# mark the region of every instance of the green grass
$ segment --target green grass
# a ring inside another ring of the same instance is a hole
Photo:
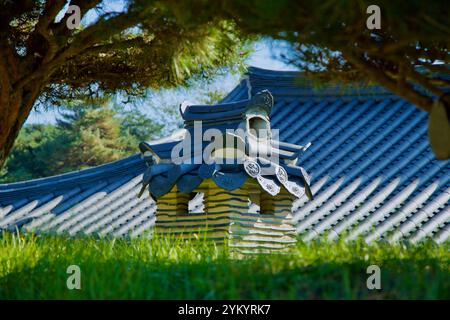
[[[449,244],[439,246],[429,243],[413,246],[378,244],[368,246],[360,242],[348,244],[337,242],[329,244],[322,242],[300,243],[286,254],[260,255],[235,259],[222,247],[216,247],[204,241],[185,242],[174,240],[155,239],[151,240],[101,240],[90,238],[71,239],[54,236],[39,237],[4,234],[0,240],[0,299],[446,299],[450,299]],[[366,286],[366,267],[375,263],[381,267],[381,290],[368,290]],[[67,266],[76,264],[81,268],[81,290],[67,290]]]

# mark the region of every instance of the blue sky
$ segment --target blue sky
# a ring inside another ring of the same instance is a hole
[[[199,103],[201,99],[207,91],[212,91],[229,92],[236,86],[240,78],[240,75],[232,75],[230,74],[197,89],[197,92],[191,89],[178,88],[165,90],[157,92],[148,99],[153,99],[152,104],[156,103],[164,105],[178,105],[183,101],[187,100],[193,103]],[[267,69],[278,70],[295,70],[295,68],[284,63],[273,56],[273,52],[277,50],[277,46],[267,40],[263,40],[256,43],[253,51],[246,62],[250,66],[254,66]],[[37,123],[54,123],[58,115],[58,110],[50,110],[46,111],[40,110],[35,110],[31,112],[26,124]],[[145,109],[146,102],[144,101],[138,105],[130,105],[130,107],[135,107],[139,108],[144,112],[149,111]]]

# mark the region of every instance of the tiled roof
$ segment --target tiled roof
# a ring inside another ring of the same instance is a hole
[[[427,136],[427,115],[406,101],[379,87],[314,86],[294,72],[286,72],[249,68],[248,73],[239,84],[222,102],[227,103],[246,99],[267,88],[275,98],[270,121],[273,128],[279,128],[281,140],[300,145],[312,142],[312,146],[301,155],[300,163],[311,176],[311,186],[315,199],[309,202],[305,196],[296,201],[293,212],[299,233],[304,240],[311,240],[325,233],[330,240],[344,235],[349,240],[363,235],[367,242],[382,239],[393,241],[406,239],[415,242],[429,237],[440,243],[450,239],[450,161],[436,161],[429,147]],[[31,181],[0,185],[0,229],[24,228],[28,230],[74,234],[96,234],[114,236],[141,235],[152,228],[155,221],[155,203],[147,196],[137,198],[145,165],[137,155],[122,160],[83,171]],[[198,196],[191,205],[193,209],[200,204]]]
[[[299,155],[306,150],[306,146],[301,146],[278,140],[278,135],[273,135],[268,118],[274,103],[273,97],[268,90],[263,90],[247,99],[234,102],[211,105],[192,105],[182,104],[180,111],[184,120],[183,137],[174,141],[170,140],[162,143],[143,142],[139,144],[143,159],[148,166],[144,174],[142,193],[147,188],[154,200],[169,193],[176,186],[177,191],[189,195],[200,187],[203,182],[212,180],[216,184],[212,188],[218,187],[225,190],[232,191],[243,187],[250,178],[259,184],[259,188],[273,196],[277,195],[285,189],[291,195],[300,198],[305,194],[311,199],[313,198],[309,185],[309,176],[303,168],[296,165]],[[224,153],[224,142],[227,142],[225,147],[233,149],[233,155]]]

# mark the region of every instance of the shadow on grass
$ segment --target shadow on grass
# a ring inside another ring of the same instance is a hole
[[[78,263],[64,258],[50,259],[43,257],[32,267],[26,267],[19,271],[14,271],[0,278],[0,299],[450,299],[449,270],[442,268],[442,261],[431,259],[420,260],[414,259],[393,259],[380,262],[382,290],[368,290],[366,286],[368,263],[362,260],[347,263],[325,262],[317,262],[308,266],[298,266],[293,257],[261,256],[256,258],[239,260],[224,259],[215,261],[195,262],[159,262],[118,259],[111,259],[99,261],[92,259],[82,261],[78,264],[81,269],[81,290],[69,290],[65,284],[69,276],[66,272],[68,266]]]

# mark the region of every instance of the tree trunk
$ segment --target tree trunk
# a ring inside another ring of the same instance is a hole
[[[433,108],[429,115],[428,122],[428,132],[430,144],[434,154],[438,160],[445,160],[450,159],[450,105],[446,104],[443,98],[434,102]]]
[[[0,137],[0,168],[4,166],[6,160],[11,151],[15,140],[20,130],[20,126],[16,120],[12,123],[3,123],[5,122],[0,123],[1,130]]]
[[[38,84],[34,84],[33,87],[29,87],[16,91],[11,92],[8,97],[1,97],[0,101],[5,102],[0,105],[0,168],[3,167],[7,158],[11,152],[15,141],[22,127],[29,115],[35,102],[38,97],[40,92]]]

